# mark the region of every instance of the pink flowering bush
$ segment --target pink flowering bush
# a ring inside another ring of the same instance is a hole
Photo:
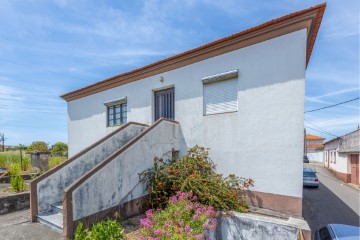
[[[216,217],[220,214],[211,206],[204,206],[196,202],[197,198],[193,193],[178,192],[169,198],[167,207],[163,210],[157,209],[151,209],[146,212],[146,218],[141,219],[140,222],[144,236],[143,240],[187,239],[196,240],[205,239],[205,234],[206,230],[212,230],[216,228]]]

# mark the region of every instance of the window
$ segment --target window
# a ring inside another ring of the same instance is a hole
[[[109,127],[116,126],[127,123],[127,102],[126,98],[122,98],[114,101],[104,103],[104,104],[107,108],[107,126]]]
[[[237,90],[237,86],[238,70],[232,71],[208,77],[202,79],[203,83],[203,88],[204,94],[203,99],[204,115],[210,115],[214,114],[223,113],[234,112],[238,110],[238,103],[237,96],[238,92]]]

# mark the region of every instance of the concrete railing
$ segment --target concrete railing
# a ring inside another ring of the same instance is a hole
[[[43,212],[50,210],[52,204],[57,203],[62,201],[62,196],[63,190],[89,171],[106,158],[119,149],[132,139],[141,133],[148,125],[130,122],[121,127],[85,149],[56,167],[38,177],[31,182],[30,207],[31,221],[35,221],[37,214]]]
[[[136,214],[141,211],[141,202],[147,194],[145,188],[145,183],[139,181],[139,174],[149,168],[153,167],[154,162],[154,157],[170,157],[173,150],[178,151],[182,154],[187,150],[180,126],[177,122],[165,119],[160,119],[155,123],[108,158],[102,162],[67,188],[65,190],[63,194],[64,218],[64,237],[71,238],[78,221],[84,221],[88,225],[93,223],[114,212],[119,212],[123,216],[128,216]]]

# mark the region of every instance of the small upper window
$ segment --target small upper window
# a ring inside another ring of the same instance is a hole
[[[114,101],[104,103],[107,108],[107,126],[109,127],[116,126],[127,123],[127,102],[126,98],[122,98]]]
[[[208,77],[202,79],[203,83],[203,90],[204,94],[203,99],[204,111],[204,115],[208,115],[222,113],[234,112],[238,110],[238,92],[237,88],[238,76],[238,70],[232,71]]]

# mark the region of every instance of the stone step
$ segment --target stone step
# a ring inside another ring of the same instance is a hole
[[[40,213],[42,214],[37,215],[37,220],[38,222],[49,226],[55,230],[61,233],[63,232],[63,214],[58,212],[54,212],[50,211],[51,212]]]
[[[61,213],[62,215],[63,211],[63,206],[61,202],[59,203],[53,204],[51,205],[52,209],[52,212]]]

